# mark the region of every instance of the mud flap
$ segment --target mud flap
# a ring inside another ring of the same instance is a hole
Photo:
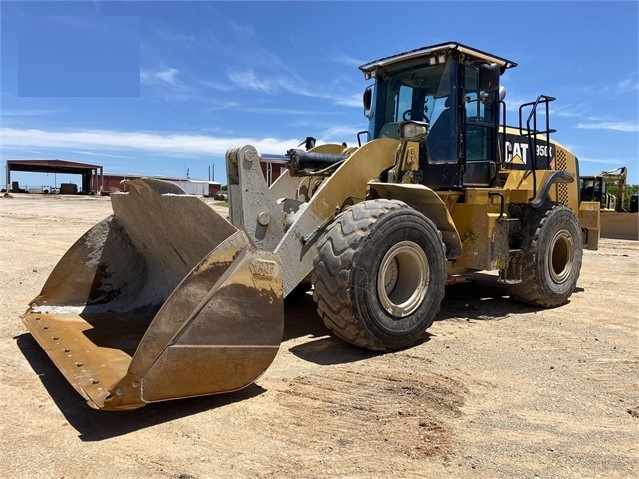
[[[84,396],[92,407],[102,409],[132,409],[154,401],[231,391],[247,386],[260,376],[273,360],[281,342],[283,326],[282,270],[278,255],[254,250],[243,232],[238,231],[197,197],[180,194],[178,186],[155,180],[135,180],[130,194],[115,195],[112,199],[115,214],[92,228],[65,254],[24,316],[24,321],[31,333],[74,387]]]

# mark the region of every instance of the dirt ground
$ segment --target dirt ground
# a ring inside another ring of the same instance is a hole
[[[515,303],[502,295],[493,275],[478,275],[470,282],[449,286],[439,318],[425,343],[399,353],[377,354],[354,348],[330,336],[315,313],[311,297],[286,310],[285,339],[272,367],[252,386],[232,394],[153,404],[131,412],[92,411],[58,371],[21,323],[21,316],[63,253],[86,230],[111,212],[109,198],[19,195],[0,200],[0,476],[8,478],[388,478],[639,478],[639,241],[602,239],[599,252],[585,251],[581,277],[568,305],[547,311]]]

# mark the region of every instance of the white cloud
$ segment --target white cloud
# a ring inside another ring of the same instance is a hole
[[[227,84],[211,81],[205,80],[201,80],[200,83],[204,86],[211,89],[218,91],[225,92],[232,91],[233,87]]]
[[[1,113],[2,116],[37,116],[51,114],[66,111],[61,109],[34,109],[14,110],[10,109],[8,110],[2,110]]]
[[[178,79],[179,71],[177,68],[169,68],[171,67],[153,71],[142,69],[140,71],[140,82],[143,84],[153,86],[162,86],[180,89],[185,89],[189,87]]]
[[[337,63],[349,66],[354,66],[358,67],[366,62],[359,60],[344,54],[338,54],[328,58]]]
[[[168,70],[160,71],[155,73],[156,78],[161,82],[172,86],[179,85],[177,78],[178,69],[173,68],[166,69]]]
[[[140,83],[154,90],[166,100],[184,100],[191,99],[197,96],[197,90],[192,86],[181,79],[183,75],[179,69],[171,67],[164,67],[154,70],[140,69]]]
[[[286,85],[284,81],[269,79],[263,76],[258,76],[251,68],[243,71],[228,72],[228,78],[237,86],[244,89],[256,90],[272,94],[282,89],[282,87]]]
[[[572,104],[562,105],[554,106],[556,105],[551,104],[551,116],[570,117],[579,117],[584,118],[589,110],[589,106],[585,104],[581,104],[573,105]]]
[[[610,83],[595,85],[589,85],[581,87],[582,93],[589,95],[593,94],[600,98],[605,96],[609,98],[616,99],[629,93],[633,94],[634,101],[636,102],[636,94],[635,92],[639,90],[639,81],[638,74],[635,72],[630,74],[625,78],[615,83]]]
[[[326,111],[310,110],[278,108],[260,107],[237,107],[236,110],[246,112],[261,114],[284,115],[309,116],[317,117],[320,116],[334,116],[335,112]]]
[[[322,95],[309,88],[305,82],[299,78],[294,76],[269,76],[265,74],[258,74],[252,69],[249,68],[242,71],[231,71],[227,73],[228,77],[238,88],[254,90],[274,94],[282,91],[308,97],[322,97]]]
[[[617,83],[618,88],[625,91],[639,90],[639,82],[637,77],[637,73],[634,73],[625,79]]]
[[[0,140],[4,147],[51,148],[68,148],[88,150],[125,151],[131,154],[135,151],[142,151],[164,155],[169,154],[200,155],[204,156],[224,154],[228,148],[251,144],[262,152],[284,151],[295,146],[299,143],[298,139],[257,138],[239,137],[220,137],[201,135],[167,134],[147,132],[130,132],[106,130],[66,131],[49,131],[34,129],[24,129],[2,128],[0,132]]]
[[[575,128],[582,129],[605,130],[621,131],[626,132],[639,132],[639,124],[635,123],[618,121],[598,121],[600,122],[586,123],[578,123]]]
[[[135,159],[135,157],[131,156],[100,153],[93,151],[72,150],[73,153],[95,156],[100,156],[112,158],[114,158]]]
[[[361,93],[355,93],[349,96],[339,97],[333,97],[333,101],[338,105],[350,107],[361,108],[363,109],[363,101]]]
[[[605,165],[615,165],[626,164],[628,160],[616,159],[601,159],[584,157],[578,156],[580,164],[583,163],[604,164]]]
[[[321,134],[325,142],[333,142],[340,143],[346,139],[351,140],[356,137],[359,132],[365,128],[355,128],[351,126],[335,126],[326,130]]]
[[[553,117],[575,117],[586,118],[591,107],[588,103],[567,104],[559,101],[549,103],[551,121]],[[514,123],[513,118],[516,119],[521,105],[534,102],[537,96],[533,95],[523,97],[516,92],[513,96],[508,92],[505,98],[507,112],[516,113],[515,117],[509,115],[509,123]],[[532,109],[532,106],[525,107],[522,113],[522,117],[525,121]],[[545,115],[545,106],[540,104],[537,111],[540,116]]]
[[[255,32],[252,25],[246,24],[240,24],[235,20],[231,19],[228,23],[228,25],[234,34],[245,39],[253,39],[256,37]]]
[[[325,121],[323,126],[319,121],[306,121],[301,117],[294,121],[294,126],[305,131],[307,135],[315,137],[318,145],[327,144],[339,144],[346,142],[349,146],[353,146],[357,144],[358,133],[367,129],[364,118],[362,123],[354,125],[344,124],[336,124],[332,121],[328,126]],[[365,134],[361,140],[365,142],[369,139]]]
[[[165,22],[155,21],[154,32],[160,38],[170,44],[180,46],[189,49],[193,49],[195,44],[197,46],[197,38],[192,34],[183,34],[185,33],[171,31],[169,27]]]
[[[268,77],[264,75],[258,75],[253,69],[248,69],[241,71],[233,71],[228,73],[228,77],[238,88],[254,90],[270,94],[275,94],[281,92],[286,92],[306,97],[327,100],[336,105],[361,108],[362,106],[362,100],[361,93],[354,93],[349,95],[345,95],[320,88],[317,85],[311,89],[305,81],[295,76],[277,77]]]

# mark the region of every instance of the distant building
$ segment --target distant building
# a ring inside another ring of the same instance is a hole
[[[105,173],[103,176],[103,193],[109,194],[113,192],[122,192],[129,191],[128,184],[124,181],[147,177],[171,182],[178,185],[188,194],[203,196],[214,196],[221,191],[221,184],[218,182],[194,179],[172,178],[143,175],[118,175]]]
[[[11,182],[11,172],[49,173],[56,174],[66,174],[81,175],[81,181],[80,191],[85,194],[96,194],[102,191],[102,184],[103,166],[99,165],[76,162],[60,159],[9,159],[6,163],[6,178],[7,192],[11,187],[11,191],[17,192],[21,192],[18,182]],[[78,193],[77,184],[74,192]]]
[[[282,155],[261,155],[260,160],[260,165],[265,178],[269,186],[273,184],[287,169],[285,163],[286,157]]]
[[[119,191],[128,191],[128,186],[122,181],[145,177],[149,177],[172,182],[176,184],[189,194],[204,196],[214,196],[221,191],[221,184],[214,181],[178,178],[172,178],[143,175],[120,175],[103,173],[103,166],[99,165],[76,162],[60,159],[11,159],[6,161],[6,177],[7,191],[20,192],[27,192],[16,182],[11,182],[11,172],[51,173],[81,175],[81,186],[71,183],[62,183],[58,192],[62,194],[76,194],[80,192],[84,194],[108,194]],[[35,193],[44,193],[44,188],[31,187],[28,192]]]

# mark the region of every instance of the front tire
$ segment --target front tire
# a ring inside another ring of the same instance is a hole
[[[529,226],[531,233],[530,245],[523,252],[522,283],[513,286],[509,289],[510,295],[524,302],[538,306],[550,308],[559,306],[567,302],[575,288],[580,272],[582,261],[583,248],[581,240],[580,228],[578,220],[570,208],[564,205],[556,205],[549,209],[542,210],[532,218]]]
[[[426,330],[432,323],[439,311],[446,282],[446,266],[445,249],[440,233],[431,220],[402,202],[393,200],[370,200],[353,206],[336,217],[319,242],[313,277],[314,295],[318,312],[327,327],[337,336],[352,344],[373,350],[388,351],[406,348],[426,338]]]

